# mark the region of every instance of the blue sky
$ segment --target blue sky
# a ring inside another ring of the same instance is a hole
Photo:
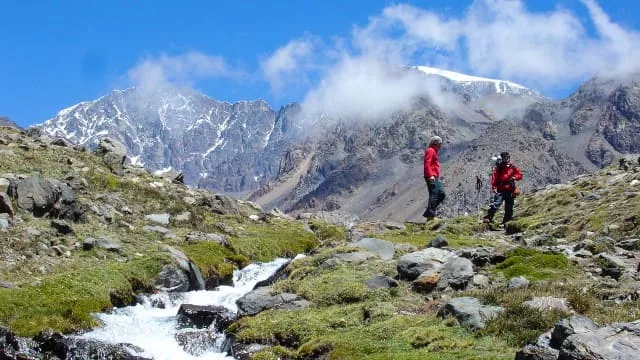
[[[156,81],[193,86],[213,98],[229,101],[264,98],[275,108],[292,101],[334,102],[328,94],[338,93],[354,74],[350,69],[377,69],[360,66],[377,63],[434,65],[484,76],[507,78],[539,90],[552,97],[561,97],[571,92],[580,81],[610,65],[628,71],[628,59],[637,55],[628,45],[638,38],[640,5],[628,0],[610,0],[593,3],[608,20],[599,27],[583,2],[576,0],[510,2],[503,0],[452,1],[441,0],[396,2],[373,0],[343,1],[151,1],[145,0],[77,1],[18,0],[1,2],[0,41],[0,112],[23,126],[41,122],[52,117],[63,108],[104,95],[112,89]],[[532,22],[544,26],[536,32],[555,28],[541,37],[530,31]],[[503,30],[506,34],[523,31],[523,41],[514,41],[518,36],[494,36]],[[471,42],[491,44],[489,48],[466,44]],[[607,56],[599,55],[597,48],[606,48]],[[492,44],[502,44],[499,52],[493,51]],[[494,27],[486,33],[476,30]]]

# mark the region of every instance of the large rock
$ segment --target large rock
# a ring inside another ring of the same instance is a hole
[[[452,252],[435,248],[428,248],[421,251],[405,254],[398,260],[397,269],[400,279],[415,280],[421,273],[435,268],[443,264],[452,258],[457,256]]]
[[[460,297],[452,299],[440,308],[438,312],[438,316],[444,318],[454,315],[461,326],[468,327],[474,330],[484,328],[487,321],[496,317],[505,309],[498,306],[490,306],[481,304],[478,299],[471,297]]]
[[[516,352],[515,360],[557,360],[559,355],[559,350],[555,349],[550,346],[551,332],[549,331],[539,336],[538,341],[534,344],[529,344],[525,346],[521,351]]]
[[[122,252],[122,246],[118,243],[106,237],[100,237],[98,238],[88,238],[84,240],[82,244],[84,250],[90,250],[94,248],[100,248],[108,251],[115,252]]]
[[[177,265],[187,276],[189,280],[189,290],[203,290],[205,287],[203,278],[201,273],[198,267],[181,251],[170,246],[166,246],[164,249],[170,253],[174,261]]]
[[[119,141],[113,138],[102,137],[96,149],[96,153],[101,156],[104,162],[114,174],[122,175],[124,171],[124,167],[127,151],[126,147]]]
[[[356,242],[348,245],[351,247],[354,247],[363,249],[373,253],[379,256],[383,260],[392,260],[394,256],[396,247],[391,243],[387,241],[373,238],[362,238]]]
[[[561,345],[559,359],[566,360],[603,360],[607,359],[626,360],[637,360],[640,356],[640,322],[615,324],[589,332],[578,333],[568,336]]]
[[[214,328],[220,333],[236,320],[236,314],[232,313],[226,308],[222,306],[204,305],[206,306],[186,304],[182,304],[180,307],[176,316],[177,326],[179,329],[186,328],[207,328],[213,325]]]
[[[84,206],[77,201],[74,191],[67,185],[56,180],[42,178],[37,175],[20,180],[12,182],[8,189],[8,195],[17,200],[17,206],[37,217],[48,216],[76,221],[83,220],[86,210]]]
[[[468,259],[457,257],[453,257],[437,270],[439,275],[438,286],[439,289],[443,289],[450,287],[455,290],[463,290],[473,278],[474,274],[472,262]]]
[[[13,206],[10,198],[7,193],[1,192],[0,193],[0,213],[9,214],[10,217],[13,217],[14,213],[14,211]]]
[[[238,312],[240,316],[253,315],[257,314],[265,310],[272,309],[303,309],[309,307],[312,303],[295,294],[284,293],[273,295],[271,294],[273,290],[271,287],[261,287],[248,293],[236,301],[238,308]]]
[[[207,207],[213,212],[222,215],[241,215],[245,213],[245,211],[239,202],[231,197],[219,194],[208,194],[201,197],[197,200],[196,205],[201,206]]]
[[[175,292],[184,292],[189,291],[190,287],[190,283],[189,278],[186,272],[179,268],[173,265],[165,265],[157,276],[155,282],[156,288],[162,291]]]
[[[600,326],[587,317],[581,315],[577,315],[569,318],[558,321],[554,327],[551,338],[551,345],[555,348],[560,348],[565,339],[571,335],[592,332],[600,328]]]

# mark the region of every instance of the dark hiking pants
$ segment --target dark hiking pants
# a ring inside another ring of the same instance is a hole
[[[500,191],[495,194],[492,203],[489,208],[487,218],[491,221],[497,211],[500,207],[504,200],[505,206],[505,211],[503,219],[503,223],[510,221],[513,217],[514,197],[512,191]]]
[[[426,178],[427,182],[429,196],[428,205],[426,210],[423,215],[426,217],[435,217],[437,208],[442,202],[445,198],[445,193],[443,184],[437,179],[431,182],[430,183]]]

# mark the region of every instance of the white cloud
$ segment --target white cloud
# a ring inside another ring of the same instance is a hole
[[[523,0],[475,0],[462,14],[445,16],[431,10],[403,4],[388,6],[379,14],[370,18],[365,26],[355,26],[349,37],[334,40],[337,45],[320,48],[305,45],[305,41],[295,40],[278,50],[262,66],[274,88],[303,76],[311,58],[317,64],[323,64],[320,82],[305,95],[304,106],[312,111],[347,116],[365,117],[392,112],[403,108],[415,97],[429,93],[432,97],[439,94],[412,75],[391,74],[393,70],[405,65],[427,65],[489,77],[496,77],[523,83],[541,91],[570,86],[596,74],[611,75],[640,70],[640,32],[622,27],[611,20],[595,0],[580,0],[589,11],[588,24],[569,9],[558,7],[550,11],[540,12],[530,11]],[[595,35],[587,30],[587,24],[596,28]]]
[[[166,86],[175,85],[191,85],[199,79],[221,77],[237,76],[239,72],[230,69],[222,57],[207,55],[196,51],[192,51],[179,55],[171,56],[166,54],[162,54],[156,57],[147,57],[127,72],[128,79],[133,84],[144,89],[155,89]]]
[[[309,71],[314,67],[312,58],[314,51],[317,47],[315,39],[309,36],[292,40],[287,44],[279,48],[272,54],[260,62],[260,66],[273,91],[281,90],[285,84],[293,82],[297,83],[303,75],[305,71]]]

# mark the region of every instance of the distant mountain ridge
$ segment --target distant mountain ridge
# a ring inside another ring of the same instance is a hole
[[[101,136],[114,136],[126,145],[132,162],[156,170],[178,170],[183,172],[187,183],[229,192],[237,192],[255,188],[261,179],[273,177],[278,165],[277,155],[269,154],[285,136],[285,132],[292,127],[287,116],[295,107],[285,107],[279,113],[272,110],[264,100],[240,101],[235,103],[219,102],[191,89],[161,89],[150,93],[133,88],[125,90],[116,90],[94,101],[80,103],[61,111],[52,119],[45,121],[41,126],[42,131],[49,136],[66,138],[72,142],[94,146]]]
[[[468,211],[472,203],[467,200],[474,196],[474,173],[487,166],[486,161],[494,152],[511,149],[522,164],[538,172],[548,169],[551,173],[525,177],[527,189],[563,180],[610,162],[621,153],[637,151],[637,136],[630,135],[637,127],[640,110],[637,82],[596,79],[588,82],[566,100],[551,101],[532,90],[508,81],[475,77],[433,68],[417,67],[408,69],[439,80],[442,91],[450,94],[447,106],[442,108],[427,95],[415,99],[410,107],[398,111],[384,121],[368,124],[333,118],[322,130],[308,128],[315,120],[304,123],[299,115],[305,112],[301,104],[290,104],[275,112],[265,101],[220,102],[190,89],[161,89],[149,93],[137,89],[117,90],[97,100],[78,104],[63,110],[54,118],[42,124],[41,130],[48,135],[64,137],[74,142],[95,144],[101,136],[110,135],[125,143],[133,162],[154,170],[178,170],[184,173],[186,183],[243,197],[253,193],[250,198],[268,208],[277,207],[294,213],[309,210],[343,210],[367,218],[418,219],[426,198],[420,163],[430,135],[439,134],[445,141],[442,156],[444,175],[451,195],[443,208],[444,212]],[[510,124],[508,132],[502,133],[497,124]]]
[[[5,126],[17,128],[20,128],[16,123],[12,121],[6,116],[0,115],[0,126]]]

